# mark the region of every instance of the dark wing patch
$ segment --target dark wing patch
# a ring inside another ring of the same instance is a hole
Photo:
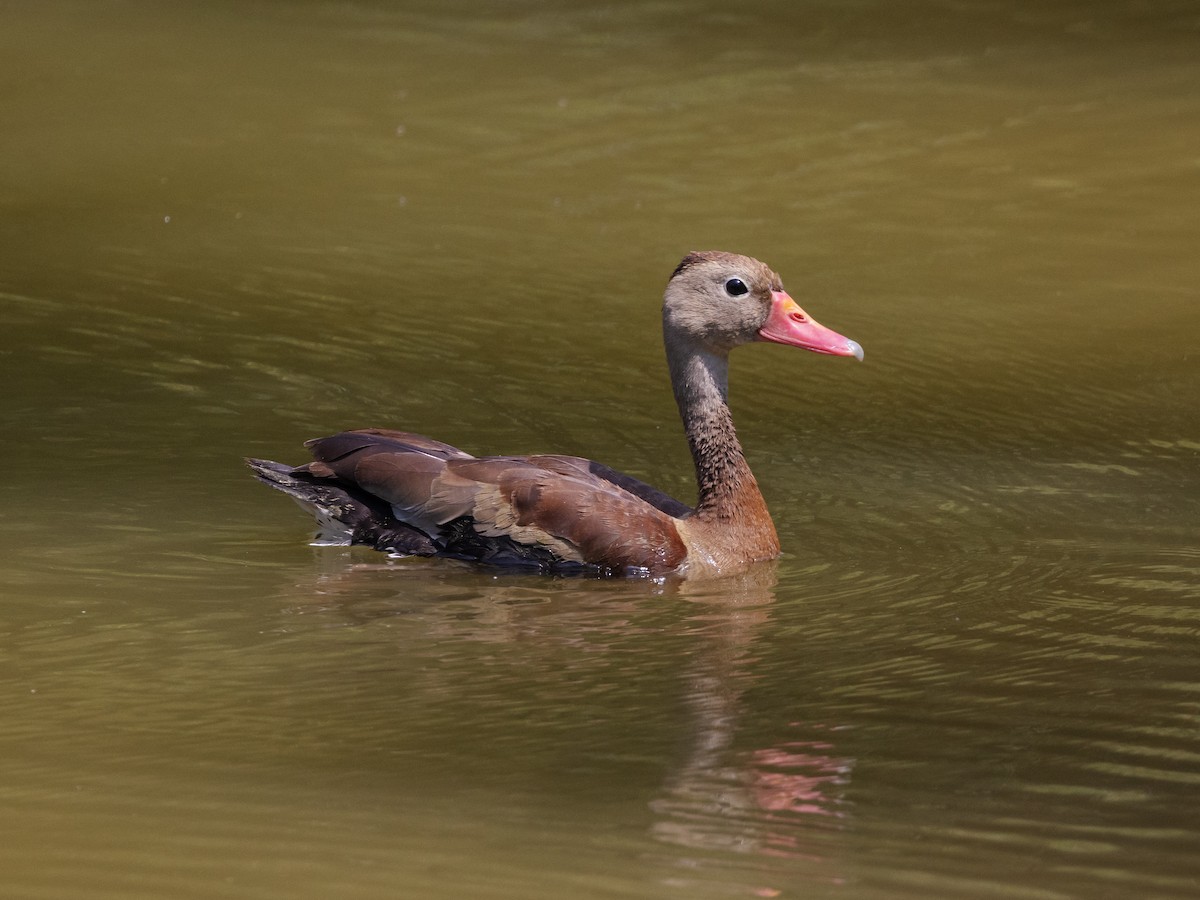
[[[246,463],[253,470],[260,481],[290,496],[317,520],[319,529],[314,541],[325,544],[362,544],[382,551],[411,555],[435,555],[438,549],[427,535],[394,519],[385,503],[368,493],[322,479],[316,479],[297,469],[270,460],[247,459]]]

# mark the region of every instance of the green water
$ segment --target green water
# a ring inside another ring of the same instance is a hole
[[[6,476],[0,482],[0,895],[18,898],[966,898],[1190,898],[1200,893],[1200,154],[1200,7],[1193,3],[528,3],[48,2],[0,5],[0,411]],[[734,581],[687,585],[503,577],[452,564],[308,547],[310,523],[240,466],[245,455],[301,462],[303,440],[352,426],[418,430],[477,453],[563,452],[593,457],[691,501],[691,470],[661,359],[658,303],[666,278],[685,251],[707,247],[763,257],[809,313],[866,347],[864,366],[759,345],[733,356],[733,412],[786,549],[782,560]]]

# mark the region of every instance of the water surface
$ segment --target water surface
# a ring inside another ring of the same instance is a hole
[[[9,7],[0,39],[0,356],[5,462],[0,624],[0,894],[24,897],[688,897],[1003,898],[1194,897],[1200,890],[1200,360],[1200,155],[1200,13],[1193,3],[799,3],[699,4],[51,3]],[[302,440],[350,426],[407,427],[479,452],[557,451],[594,457],[691,500],[691,471],[661,362],[657,298],[682,253],[712,246],[765,258],[810,313],[865,345],[866,365],[755,346],[733,357],[733,412],[785,544],[785,558],[742,578],[702,585],[499,577],[460,566],[309,547],[310,524],[241,469],[243,455],[300,461]]]

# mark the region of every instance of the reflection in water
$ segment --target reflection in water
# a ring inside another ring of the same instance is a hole
[[[700,605],[704,612],[696,617],[710,625],[702,633],[703,640],[682,676],[693,725],[688,751],[652,806],[658,817],[651,830],[655,838],[696,852],[670,861],[681,872],[668,880],[694,895],[706,885],[714,860],[698,854],[719,850],[754,857],[781,857],[812,864],[808,877],[835,883],[843,881],[824,841],[809,839],[815,816],[823,827],[843,817],[842,792],[853,768],[853,760],[837,756],[832,741],[812,734],[830,735],[837,729],[823,724],[781,723],[780,729],[806,734],[756,749],[743,749],[738,740],[742,697],[754,681],[754,645],[760,631],[770,620],[776,582],[776,565],[767,565],[711,586],[682,584],[679,596]],[[755,896],[776,896],[779,887],[768,883],[751,886]],[[752,866],[743,872],[750,879]]]
[[[679,683],[688,714],[686,745],[648,806],[655,816],[648,830],[655,842],[678,851],[646,854],[656,868],[668,870],[657,880],[695,896],[734,892],[773,897],[800,869],[806,881],[830,884],[843,883],[835,834],[845,826],[845,794],[855,762],[837,752],[838,723],[781,721],[766,728],[769,739],[758,745],[742,736],[743,696],[755,685],[756,642],[771,625],[778,566],[770,562],[742,575],[704,583],[532,578],[512,575],[488,576],[467,565],[411,559],[388,563],[351,563],[359,551],[319,550],[320,570],[285,591],[288,598],[311,597],[313,604],[290,609],[294,615],[333,616],[329,621],[363,625],[403,617],[420,619],[421,641],[439,642],[440,653],[454,655],[454,643],[525,644],[531,657],[550,655],[563,646],[582,653],[616,654],[638,637],[660,640],[665,629],[683,641],[672,653],[668,677]],[[406,580],[420,586],[419,598],[407,599]],[[455,693],[463,686],[439,685],[437,690]],[[570,663],[559,677],[569,677]]]

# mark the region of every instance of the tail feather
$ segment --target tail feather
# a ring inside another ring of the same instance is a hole
[[[268,460],[248,458],[244,461],[254,472],[259,481],[288,495],[317,520],[318,531],[312,543],[319,545],[347,546],[353,544],[363,544],[382,551],[400,554],[429,556],[438,554],[439,548],[427,535],[395,519],[389,506],[380,499],[332,481],[321,480],[284,464]]]

